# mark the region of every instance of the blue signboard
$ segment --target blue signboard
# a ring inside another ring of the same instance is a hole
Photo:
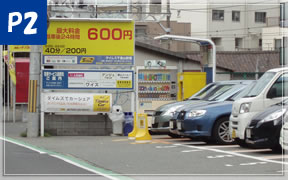
[[[134,64],[134,56],[86,56],[75,56],[63,55],[59,56],[55,55],[51,55],[47,56],[48,55],[44,56],[43,57],[43,65],[106,65],[125,66],[125,65],[129,66],[133,66]]]
[[[130,90],[134,90],[134,71],[117,71],[91,70],[42,70],[42,80],[43,84],[42,85],[43,89],[106,89],[125,90],[129,89]]]
[[[0,31],[0,44],[19,45],[43,45],[47,43],[47,1],[41,0],[36,1],[34,0],[22,0],[4,1],[2,0],[0,7],[0,22],[1,26]]]

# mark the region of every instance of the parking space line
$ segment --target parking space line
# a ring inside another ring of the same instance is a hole
[[[172,143],[160,140],[156,139],[158,140],[154,139],[151,141],[153,142],[165,144],[174,144]]]
[[[41,154],[46,154],[55,158],[57,158],[73,165],[91,172],[101,176],[105,177],[112,180],[131,180],[133,179],[128,177],[112,172],[112,171],[97,167],[90,164],[80,159],[75,158],[71,156],[72,157],[59,153],[55,152],[45,149],[44,148],[35,146],[19,140],[13,139],[9,137],[4,137],[0,136],[0,140],[6,141],[17,145],[31,150],[37,152]]]
[[[173,145],[177,146],[181,146],[184,147],[197,149],[211,151],[221,153],[228,154],[240,157],[242,157],[250,159],[254,159],[260,161],[274,163],[279,164],[283,164],[288,165],[288,162],[283,162],[267,159],[265,159],[261,157],[257,157],[249,155],[242,154],[234,152],[219,150],[221,149],[212,149],[204,147],[197,146],[191,145],[175,144]]]
[[[210,146],[204,146],[207,148],[226,148],[239,147],[239,145],[217,145],[213,146],[214,145]]]
[[[120,142],[125,141],[129,141],[129,139],[117,139],[115,140],[111,140],[114,142]]]
[[[264,156],[261,158],[268,159],[284,159],[288,158],[288,155],[276,155],[274,156]]]
[[[240,150],[231,150],[230,152],[244,153],[249,152],[265,152],[270,151],[270,152],[273,150],[269,149],[244,149]]]

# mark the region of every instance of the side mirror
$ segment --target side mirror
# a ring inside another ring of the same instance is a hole
[[[268,91],[267,96],[267,98],[271,99],[277,97],[277,92],[276,88],[272,88]]]

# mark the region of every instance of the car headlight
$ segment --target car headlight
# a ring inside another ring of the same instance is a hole
[[[192,110],[192,111],[188,113],[188,117],[190,118],[199,117],[205,115],[206,111],[207,110]]]
[[[247,103],[242,103],[240,107],[239,113],[241,114],[246,113],[250,111],[251,103],[251,102]]]
[[[257,124],[261,125],[260,124],[271,121],[274,121],[274,125],[275,125],[279,122],[277,121],[283,119],[279,117],[282,117],[286,111],[286,109],[281,109],[269,115],[262,120],[258,122],[260,123]]]
[[[172,116],[172,114],[170,113],[172,113],[178,109],[179,108],[183,106],[184,105],[177,105],[179,106],[175,106],[168,109],[163,115],[166,116]]]

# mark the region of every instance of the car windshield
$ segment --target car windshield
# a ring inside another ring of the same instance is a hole
[[[212,84],[209,84],[200,90],[200,91],[188,98],[188,100],[199,100],[206,96],[207,94],[208,93],[217,87],[218,86],[214,83],[210,83]]]
[[[230,89],[235,85],[233,84],[222,84],[224,85],[220,85],[215,88],[211,91],[204,97],[203,98],[202,100],[206,100],[211,101],[217,97],[221,95]]]
[[[235,94],[231,97],[228,99],[226,100],[233,101],[237,100],[247,95],[255,85],[256,85],[257,81],[255,81],[253,82],[252,83],[248,85],[243,89],[239,92]]]
[[[269,83],[274,76],[275,76],[276,72],[266,72],[257,82],[255,85],[247,95],[243,97],[254,97],[260,94],[267,84],[268,83]]]

